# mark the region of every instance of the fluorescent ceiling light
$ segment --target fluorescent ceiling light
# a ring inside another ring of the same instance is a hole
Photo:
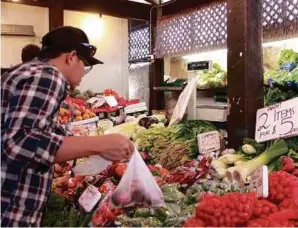
[[[150,3],[144,0],[128,0],[131,1],[145,4],[150,4]]]

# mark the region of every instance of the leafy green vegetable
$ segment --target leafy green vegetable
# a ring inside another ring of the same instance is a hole
[[[287,144],[289,149],[293,149],[292,150],[297,152],[298,150],[298,136],[294,136],[296,137],[293,137],[286,139],[285,140]]]
[[[164,201],[167,203],[175,203],[179,204],[184,198],[185,196],[178,190],[178,186],[173,184],[165,184],[167,185],[163,185],[161,189],[163,193],[164,197]]]
[[[61,196],[55,193],[51,193],[48,202],[45,213],[44,212],[43,222],[42,222],[44,227],[86,227],[90,221],[93,213],[94,213],[95,209],[89,213],[86,213],[83,211],[76,210],[73,206],[72,208],[71,202],[67,200]]]
[[[151,175],[156,176],[161,176],[159,172],[154,170],[150,172],[153,174]]]
[[[170,214],[168,209],[165,207],[158,207],[160,208],[156,208],[154,211],[153,216],[159,220],[160,221],[165,222]]]
[[[282,50],[280,56],[278,63],[281,66],[286,63],[291,63],[298,62],[298,53],[291,49],[284,49],[286,50]]]
[[[162,222],[156,218],[152,217],[151,217],[144,219],[141,224],[142,224],[142,227],[160,227],[162,226]]]
[[[151,213],[149,209],[147,208],[138,208],[135,212],[134,216],[135,218],[140,217],[147,218],[151,216]]]
[[[265,90],[265,94],[264,101],[265,106],[267,106],[285,101],[293,98],[298,97],[298,93],[297,92],[293,90],[283,91],[281,89],[277,88],[269,88]]]
[[[121,224],[121,226],[126,227],[140,227],[142,226],[142,222],[144,218],[140,217],[136,218],[131,218],[127,216],[121,215],[122,216],[118,216],[117,219]]]
[[[207,70],[200,72],[200,80],[198,83],[198,88],[205,89],[214,88],[218,88],[225,87],[227,82],[227,74],[217,63],[213,63],[212,69],[211,70]]]

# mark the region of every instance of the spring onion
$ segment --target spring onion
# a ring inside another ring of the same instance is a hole
[[[249,175],[262,166],[267,164],[269,163],[276,158],[288,152],[288,148],[286,142],[283,140],[278,140],[270,147],[258,156],[253,159],[235,167],[233,171],[233,175],[232,176],[240,183],[245,183]]]
[[[234,164],[237,161],[243,159],[243,155],[239,154],[227,154],[225,155],[224,155],[220,157],[219,158],[218,160],[228,165]]]
[[[242,147],[242,151],[246,154],[255,154],[258,152],[256,150],[252,145],[248,144],[244,144]]]
[[[241,160],[239,160],[235,162],[234,165],[237,166],[242,164],[246,162],[247,161]]]
[[[226,164],[219,160],[212,160],[211,164],[212,168],[216,169],[223,168],[227,168],[227,165]]]

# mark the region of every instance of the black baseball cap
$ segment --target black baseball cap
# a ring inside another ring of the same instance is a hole
[[[47,52],[45,51],[55,50],[63,52],[69,52],[75,50],[77,53],[77,55],[87,62],[89,65],[103,64],[103,62],[93,57],[96,52],[96,47],[90,44],[87,36],[85,32],[78,28],[70,26],[62,26],[52,30],[48,33],[42,38],[42,45],[41,52]]]

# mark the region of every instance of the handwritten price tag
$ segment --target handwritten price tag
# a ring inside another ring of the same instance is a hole
[[[213,152],[220,149],[221,144],[220,143],[220,139],[219,132],[217,131],[210,131],[212,132],[203,133],[198,135],[198,140],[199,150],[200,154],[204,154],[208,153]]]
[[[262,142],[274,139],[290,137],[298,135],[298,98],[294,98],[284,102],[269,106],[265,108],[259,109],[257,112],[256,123],[255,138],[257,142]]]
[[[268,171],[268,167],[266,166],[262,166],[262,167],[255,171],[251,176],[250,184],[249,186],[251,190],[256,192],[258,197],[268,197],[269,193],[269,188]]]
[[[98,189],[94,186],[93,185],[89,185],[80,197],[78,201],[79,203],[84,209],[88,214],[94,207],[100,199],[102,195],[101,194]]]

